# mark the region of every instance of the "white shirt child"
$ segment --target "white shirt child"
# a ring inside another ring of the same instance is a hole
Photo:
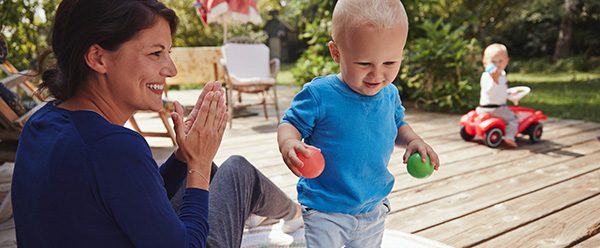
[[[508,90],[506,74],[503,70],[496,84],[493,79],[489,72],[483,72],[481,78],[480,82],[481,86],[480,99],[480,106],[491,105],[505,105],[507,101],[507,97],[508,95],[507,90]]]

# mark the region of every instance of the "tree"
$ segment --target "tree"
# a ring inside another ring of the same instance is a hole
[[[565,58],[570,55],[571,51],[571,38],[573,34],[573,21],[576,17],[576,13],[578,12],[579,0],[565,0],[564,5],[564,13],[562,16],[562,20],[560,24],[560,29],[558,33],[558,38],[556,41],[556,46],[554,50],[554,54],[553,59],[554,61]]]
[[[562,18],[554,52],[553,59],[554,61],[565,58],[570,55],[571,47],[571,42],[573,31],[573,22],[579,12],[579,8],[580,4],[578,0],[565,0],[563,5],[564,7]]]

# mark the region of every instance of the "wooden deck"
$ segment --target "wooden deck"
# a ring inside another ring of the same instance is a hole
[[[408,108],[406,120],[441,155],[441,169],[426,179],[414,179],[407,174],[405,165],[401,161],[404,150],[398,147],[393,154],[389,166],[397,181],[389,197],[393,210],[387,221],[386,228],[411,233],[457,247],[600,247],[600,124],[574,120],[551,119],[544,123],[543,141],[537,144],[530,144],[524,139],[517,140],[521,146],[517,149],[491,149],[477,142],[464,142],[459,135],[459,115],[419,112]],[[234,119],[233,128],[228,130],[215,160],[219,164],[232,154],[243,155],[287,193],[292,199],[296,199],[295,186],[297,179],[282,162],[276,143],[275,119],[266,120],[260,115]],[[164,160],[172,149],[169,139],[149,139],[157,161]],[[0,225],[0,247],[14,247],[14,231],[9,223]],[[296,88],[279,87],[280,107],[282,111],[288,106]],[[183,98],[185,103],[194,102],[189,98],[198,92],[168,92],[174,98]],[[160,127],[159,119],[149,115],[140,117],[139,122]],[[261,113],[259,108],[250,110]]]

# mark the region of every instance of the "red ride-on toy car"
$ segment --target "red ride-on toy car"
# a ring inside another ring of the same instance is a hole
[[[479,114],[473,109],[461,117],[460,121],[461,125],[460,134],[465,141],[470,141],[477,136],[483,138],[483,142],[488,146],[494,148],[498,147],[502,142],[506,124],[501,118],[494,117],[487,113]],[[519,106],[509,106],[509,108],[516,116],[519,123],[517,133],[529,136],[530,141],[533,143],[540,141],[543,131],[543,124],[539,121],[548,119],[541,111]],[[512,101],[515,105],[518,105],[519,100],[530,92],[530,88],[523,86],[508,88],[508,100]]]
[[[471,141],[475,137],[482,137],[485,144],[490,147],[495,148],[499,146],[502,142],[506,124],[501,118],[494,117],[487,113],[479,114],[474,110],[472,110],[461,117],[460,124],[461,122],[460,136],[466,141]],[[516,115],[518,120],[519,120],[518,133],[528,135],[531,142],[534,143],[540,141],[543,131],[543,125],[540,121],[548,118],[540,111],[529,108],[517,106],[509,106],[509,109]]]

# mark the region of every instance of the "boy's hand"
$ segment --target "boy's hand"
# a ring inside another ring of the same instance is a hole
[[[289,139],[284,142],[281,148],[281,152],[283,160],[292,173],[299,177],[303,175],[297,170],[305,165],[303,163],[297,156],[296,151],[301,152],[304,156],[309,157],[310,153],[307,147],[311,147],[301,141],[294,139]]]
[[[490,74],[494,82],[494,83],[499,84],[499,79],[502,73],[502,69],[501,71],[497,66]]]
[[[437,153],[426,143],[422,140],[422,139],[418,138],[410,141],[407,146],[405,153],[403,156],[403,163],[407,163],[408,159],[412,153],[417,152],[420,154],[423,162],[426,162],[426,156],[429,155],[430,159],[431,162],[434,167],[435,171],[439,169],[439,159]]]

